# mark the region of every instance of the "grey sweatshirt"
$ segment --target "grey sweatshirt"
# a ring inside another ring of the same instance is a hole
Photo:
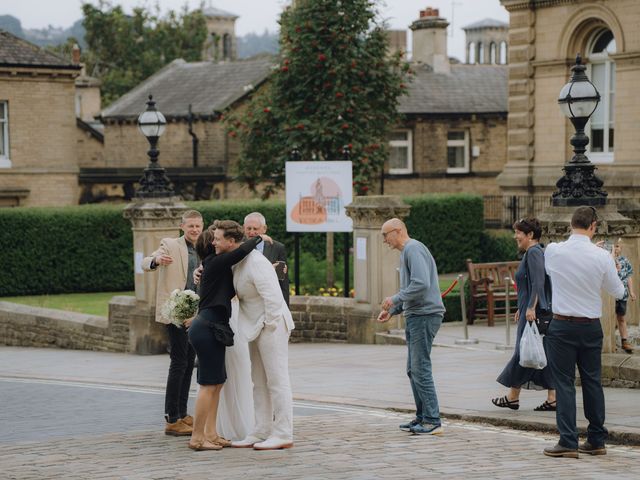
[[[425,245],[414,239],[410,239],[403,247],[400,258],[400,291],[392,297],[393,305],[390,311],[391,316],[404,311],[405,316],[414,316],[440,314],[444,314],[445,310],[441,297],[435,260]]]

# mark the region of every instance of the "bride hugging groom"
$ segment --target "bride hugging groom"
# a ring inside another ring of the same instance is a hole
[[[200,236],[197,247],[202,263],[199,312],[189,328],[189,339],[199,358],[198,381],[200,387],[196,401],[194,425],[189,447],[195,450],[219,450],[226,446],[264,450],[289,448],[293,446],[293,428],[292,395],[288,370],[288,338],[294,326],[291,314],[285,302],[274,267],[255,247],[261,241],[271,242],[270,236],[262,235],[243,242],[243,227],[232,220],[217,221]],[[232,335],[233,346],[227,346]],[[238,439],[232,442],[223,437]],[[231,303],[236,293],[238,300]]]

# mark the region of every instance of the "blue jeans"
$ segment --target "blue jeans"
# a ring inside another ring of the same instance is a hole
[[[591,445],[600,447],[604,445],[608,432],[604,426],[605,416],[605,400],[601,380],[601,355],[603,340],[603,334],[600,322],[586,323],[578,323],[553,319],[550,324],[545,340],[547,348],[548,363],[555,381],[557,403],[556,420],[560,435],[559,444],[566,448],[578,449],[578,432],[576,422],[575,368],[576,364],[580,373],[583,397],[584,413],[588,421],[587,438]]]
[[[430,357],[433,341],[442,323],[443,317],[442,313],[433,315],[409,316],[406,319],[405,335],[408,348],[407,371],[416,406],[416,417],[419,422],[435,425],[441,425],[438,401],[432,373],[432,363]]]

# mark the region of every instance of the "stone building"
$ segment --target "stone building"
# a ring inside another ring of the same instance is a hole
[[[494,19],[487,18],[464,27],[466,43],[466,63],[472,64],[476,63],[481,64],[506,64],[508,56],[508,24]]]
[[[159,109],[167,119],[167,127],[159,142],[160,164],[165,167],[177,193],[188,199],[232,198],[245,196],[243,189],[237,184],[231,184],[231,165],[238,155],[239,144],[225,133],[225,127],[220,120],[222,112],[230,107],[239,106],[248,95],[268,78],[274,61],[269,56],[250,60],[231,62],[187,62],[179,59],[172,62],[116,101],[102,112],[101,120],[104,124],[104,148],[102,164],[81,169],[82,201],[129,200],[134,192],[134,186],[148,162],[146,154],[148,143],[137,127],[137,118],[145,108],[148,96],[153,95]]]
[[[573,126],[561,112],[557,103],[559,92],[570,76],[570,68],[575,62],[576,54],[580,53],[588,67],[587,73],[603,98],[585,130],[591,141],[587,153],[590,160],[597,165],[599,176],[603,179],[610,198],[637,197],[640,184],[640,155],[633,141],[637,138],[637,120],[640,116],[640,103],[635,90],[640,83],[640,33],[637,26],[640,22],[640,3],[635,0],[613,0],[591,1],[565,0],[501,0],[501,4],[510,12],[508,160],[498,181],[504,195],[549,196],[562,173],[561,168],[573,155],[569,141],[574,132]]]
[[[80,66],[42,49],[0,29],[0,206],[10,206],[25,205],[32,206],[77,204],[79,195],[76,145],[78,134],[74,107],[75,99],[75,81],[80,73]]]
[[[236,60],[237,56],[237,41],[235,33],[235,22],[239,16],[211,6],[201,10],[207,22],[208,37],[204,45],[203,54],[202,59],[208,61],[229,61]]]
[[[401,98],[399,109],[405,118],[404,124],[390,135],[390,159],[386,165],[382,191],[386,194],[465,191],[488,195],[500,193],[496,178],[501,171],[506,159],[507,97],[507,67],[503,65],[478,65],[462,64],[449,57],[447,51],[447,21],[439,15],[438,9],[427,8],[410,27],[413,32],[412,67],[416,74],[408,89],[408,95]]]

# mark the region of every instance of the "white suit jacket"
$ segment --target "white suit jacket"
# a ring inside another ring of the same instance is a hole
[[[244,260],[233,266],[234,278],[234,285],[239,301],[238,326],[239,333],[248,341],[255,340],[265,326],[276,326],[280,321],[284,321],[288,332],[295,328],[290,311],[285,302],[275,270],[269,260],[255,249]]]

